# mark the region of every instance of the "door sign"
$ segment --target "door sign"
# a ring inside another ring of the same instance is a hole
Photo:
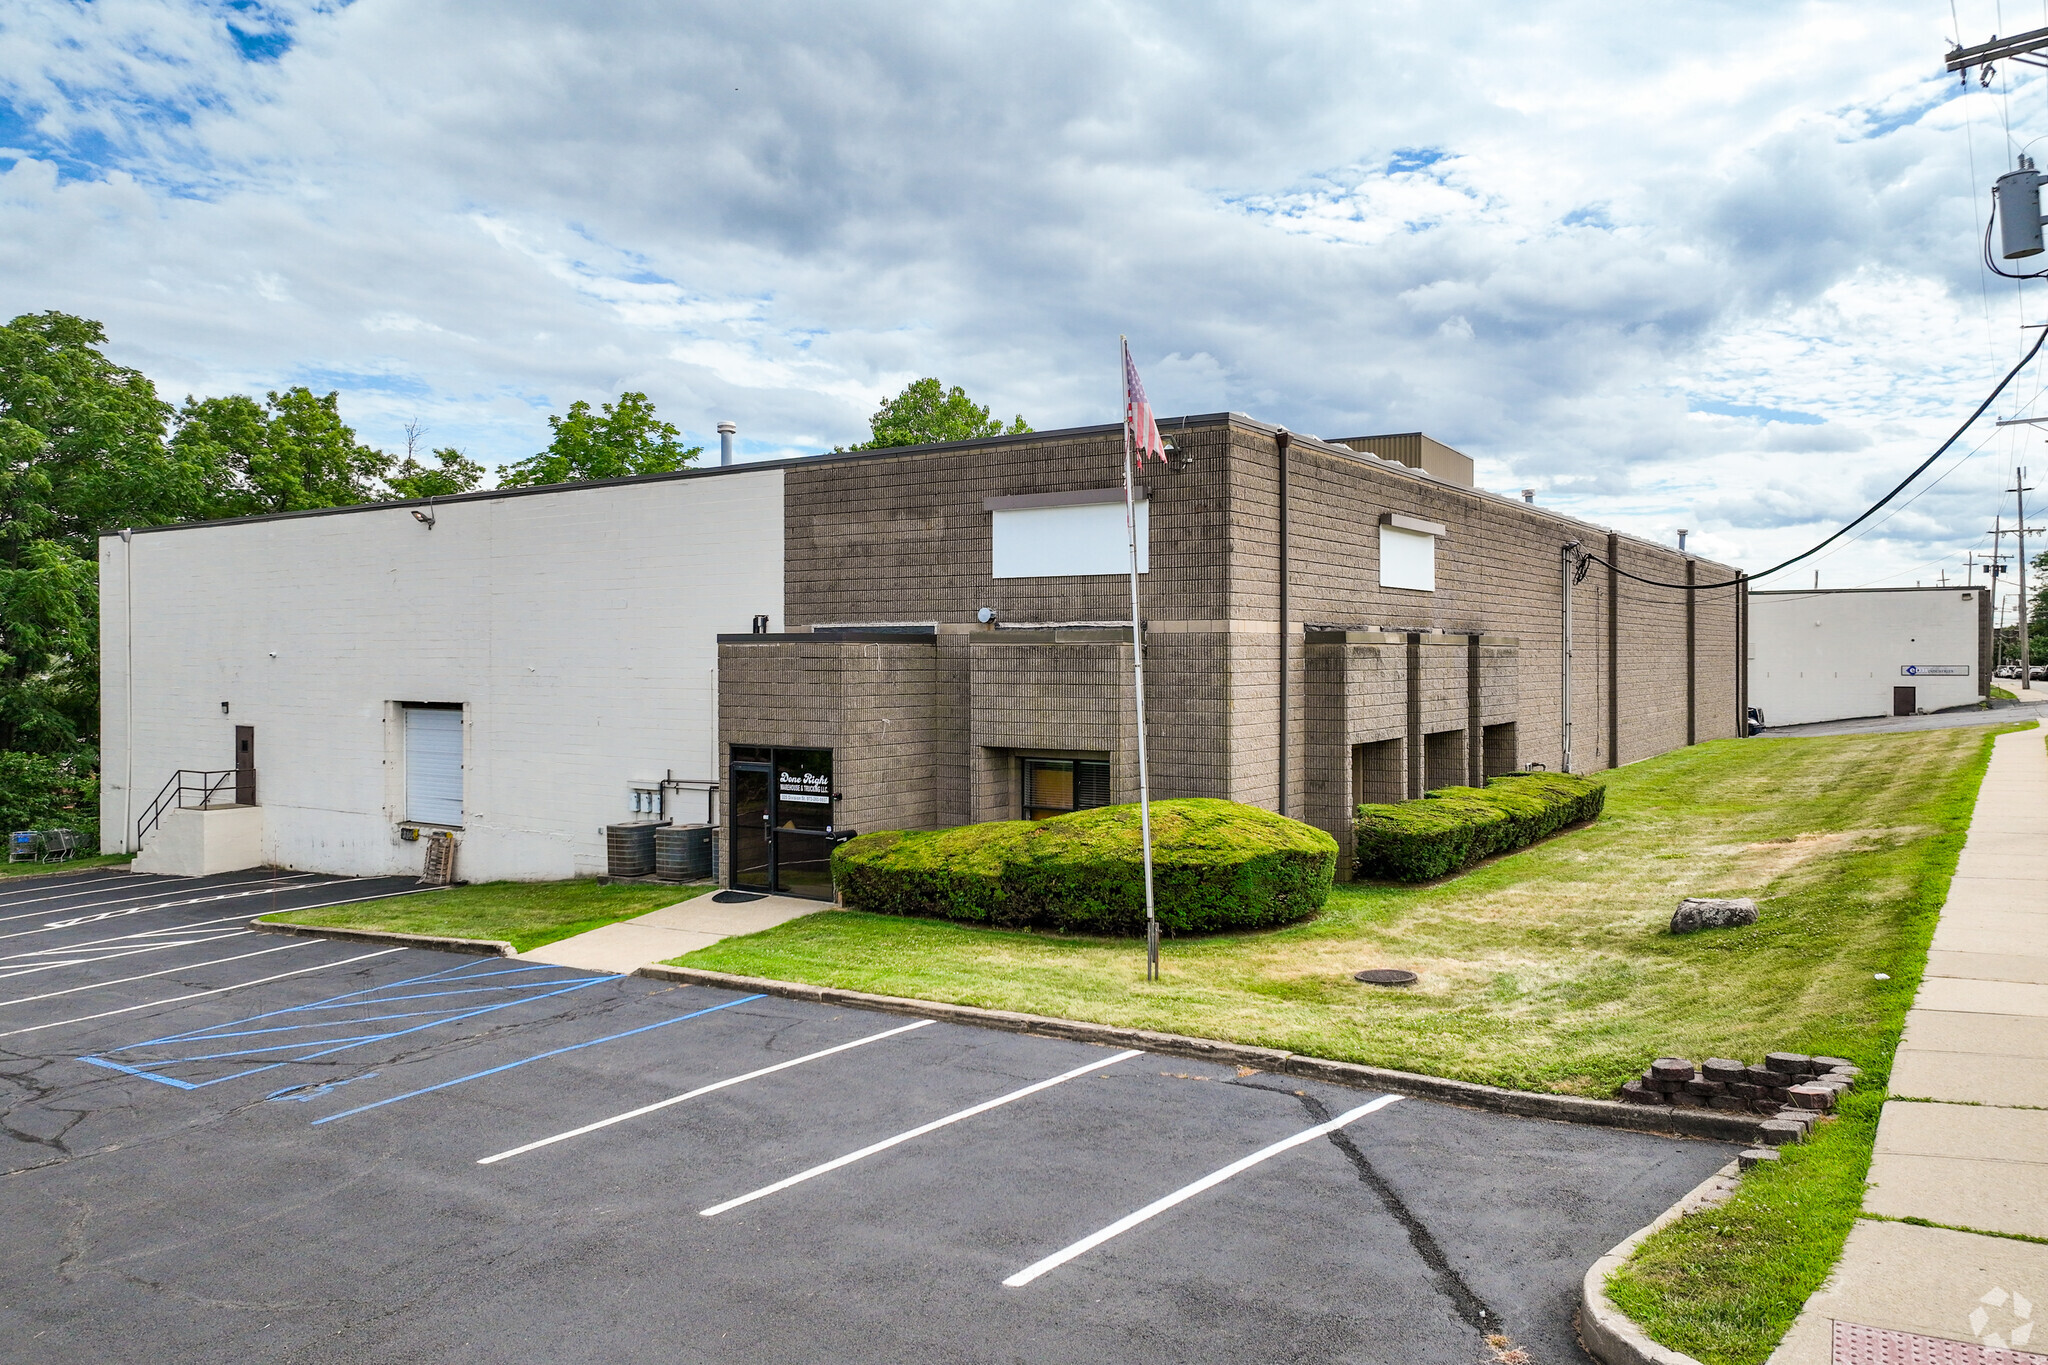
[[[816,804],[831,805],[830,775],[821,773],[797,771],[778,767],[778,799],[786,803]]]

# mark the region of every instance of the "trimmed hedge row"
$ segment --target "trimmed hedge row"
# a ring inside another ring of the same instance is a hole
[[[1449,787],[1430,792],[1423,799],[1391,804],[1368,804],[1357,807],[1355,872],[1360,876],[1411,882],[1439,878],[1490,856],[1530,845],[1566,826],[1597,818],[1604,808],[1605,786],[1590,779],[1566,774],[1535,772],[1494,777],[1485,788]]]
[[[1145,921],[1140,812],[1133,804],[1086,810],[1038,822],[1002,821],[924,832],[884,831],[859,836],[834,850],[831,867],[838,892],[847,908],[882,913],[934,917],[1006,927],[1032,926],[1074,932],[1123,935],[1143,933]],[[1323,831],[1250,806],[1214,799],[1180,799],[1152,802],[1156,914],[1164,930],[1187,934],[1259,927],[1306,918],[1324,906],[1333,880],[1338,845]]]

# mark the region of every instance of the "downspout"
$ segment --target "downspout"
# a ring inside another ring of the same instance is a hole
[[[1561,549],[1562,578],[1561,673],[1561,772],[1572,773],[1573,591],[1578,564],[1577,558],[1580,542],[1575,540],[1565,544]]]
[[[1275,433],[1278,475],[1278,636],[1279,654],[1278,785],[1277,814],[1287,815],[1289,724],[1289,574],[1288,455],[1291,444],[1291,433],[1283,427]]]
[[[122,852],[129,852],[129,837],[134,825],[132,810],[134,744],[133,723],[133,702],[134,682],[132,616],[132,544],[133,528],[124,528],[119,533],[123,546],[124,574],[124,705],[125,709],[124,732],[125,763],[123,833]],[[139,853],[139,837],[134,851]]]
[[[1620,581],[1618,567],[1619,550],[1617,534],[1610,532],[1607,538],[1607,583],[1606,604],[1607,630],[1606,686],[1607,718],[1607,768],[1619,768],[1619,601]]]
[[[1697,670],[1697,594],[1693,586],[1696,582],[1696,561],[1688,557],[1686,566],[1685,622],[1687,675],[1686,680],[1686,742],[1688,746],[1698,743]]]
[[[1748,697],[1749,693],[1749,583],[1747,574],[1738,572],[1735,590],[1736,682],[1736,736],[1749,737]]]

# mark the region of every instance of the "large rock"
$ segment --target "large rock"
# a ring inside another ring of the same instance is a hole
[[[1670,922],[1670,933],[1683,934],[1702,929],[1738,927],[1756,923],[1759,913],[1757,903],[1751,898],[1724,899],[1688,898],[1680,902]]]

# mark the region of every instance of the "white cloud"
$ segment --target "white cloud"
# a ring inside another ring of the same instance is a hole
[[[736,9],[371,0],[242,5],[220,0],[18,0],[1,15],[0,163],[0,303],[87,313],[172,396],[308,382],[336,387],[365,436],[391,444],[409,417],[492,462],[521,458],[544,440],[546,413],[639,387],[697,441],[731,417],[751,454],[822,448],[859,437],[878,398],[930,373],[1044,429],[1114,414],[1114,336],[1126,331],[1163,410],[1244,409],[1300,429],[1342,433],[1423,428],[1475,455],[1484,480],[1658,537],[1684,524],[1704,551],[1760,566],[1811,543],[1922,459],[2024,344],[2010,283],[1982,284],[1976,258],[1989,179],[2048,124],[2040,80],[2018,68],[1966,96],[1938,70],[1947,14],[1903,3],[1667,8],[1650,24],[1618,5],[1371,7],[1336,2],[1205,8],[1135,0],[1071,10],[960,0],[909,11],[773,2]],[[1969,546],[2028,437],[2001,434],[1823,571],[1870,578]],[[2001,28],[1993,7],[1969,0],[1961,16],[1971,41]]]

